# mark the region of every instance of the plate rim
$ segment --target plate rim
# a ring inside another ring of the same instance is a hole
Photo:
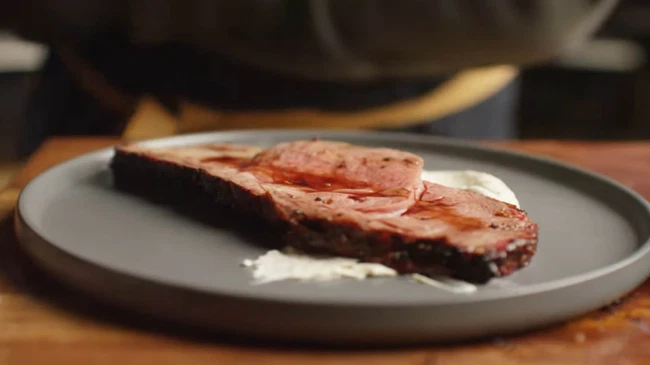
[[[315,129],[251,129],[201,133],[194,133],[168,137],[121,143],[108,147],[85,153],[74,158],[46,169],[31,180],[20,192],[16,206],[16,224],[25,224],[40,240],[74,259],[87,263],[114,274],[124,275],[156,285],[195,292],[215,296],[226,296],[243,300],[300,305],[309,305],[335,307],[429,307],[453,305],[457,303],[472,304],[509,300],[561,290],[583,283],[594,281],[622,270],[650,256],[650,233],[645,237],[638,237],[639,245],[631,254],[616,262],[586,272],[541,283],[531,284],[508,291],[497,291],[485,294],[479,298],[472,296],[460,296],[449,302],[432,302],[428,300],[421,300],[392,302],[386,299],[376,303],[371,301],[328,301],[305,298],[279,298],[271,295],[249,294],[239,292],[208,290],[193,286],[171,283],[148,276],[126,272],[80,257],[48,240],[23,213],[23,208],[31,186],[55,169],[61,169],[90,158],[105,159],[105,155],[111,154],[115,146],[127,143],[154,146],[166,146],[190,144],[197,139],[202,140],[216,139],[221,141],[231,138],[244,138],[261,134],[269,136],[316,135],[327,134],[327,138],[366,137],[378,142],[382,140],[390,140],[402,143],[417,142],[417,144],[459,148],[474,151],[489,152],[498,155],[532,160],[545,165],[579,174],[598,181],[625,194],[638,204],[645,212],[647,220],[650,221],[650,203],[634,190],[609,177],[572,164],[526,152],[510,150],[498,147],[481,145],[473,141],[438,136],[418,135],[400,132],[330,130]],[[19,238],[19,243],[29,251],[26,244]]]

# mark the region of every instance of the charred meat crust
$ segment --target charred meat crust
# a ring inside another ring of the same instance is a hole
[[[369,232],[354,225],[320,219],[311,219],[295,212],[288,221],[281,219],[273,203],[264,196],[257,196],[237,185],[206,173],[202,169],[192,168],[160,160],[141,154],[118,149],[110,165],[113,175],[114,184],[117,189],[182,209],[207,218],[220,209],[257,219],[261,218],[267,229],[276,231],[296,248],[308,252],[330,254],[357,258],[363,261],[380,263],[393,268],[401,273],[419,273],[427,275],[441,274],[476,283],[485,283],[495,277],[504,276],[528,265],[536,249],[536,240],[514,240],[505,251],[490,250],[478,252],[464,252],[442,240],[426,240],[407,242],[407,238],[398,235],[379,232]]]
[[[431,276],[436,275],[445,275],[475,283],[485,283],[495,277],[506,276],[523,267],[527,266],[536,248],[535,242],[531,240],[521,240],[510,245],[511,249],[505,254],[492,250],[481,253],[464,252],[442,240],[419,240],[405,243],[403,236],[378,232],[364,232],[351,225],[349,226],[320,221],[301,221],[299,225],[292,225],[286,235],[288,242],[298,249],[307,252],[329,254],[358,258],[364,261],[380,263],[390,267],[401,273],[418,273]]]

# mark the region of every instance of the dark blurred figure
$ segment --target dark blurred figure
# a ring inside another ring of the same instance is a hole
[[[514,115],[518,88],[518,67],[546,60],[589,37],[611,12],[617,0],[160,0],[25,0],[3,4],[0,23],[27,38],[49,44],[52,48],[29,106],[22,147],[23,153],[30,153],[46,136],[67,134],[122,135],[128,138],[146,138],[193,131],[250,128],[353,128],[402,130],[466,138],[515,138],[517,134]]]

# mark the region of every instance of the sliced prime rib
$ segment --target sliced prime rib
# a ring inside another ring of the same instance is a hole
[[[364,261],[384,264],[402,273],[418,273],[426,275],[445,275],[477,283],[484,283],[495,277],[506,276],[529,264],[537,246],[537,225],[531,222],[525,212],[512,205],[472,192],[447,187],[420,180],[424,162],[419,156],[394,149],[362,147],[340,142],[309,140],[285,143],[264,149],[253,146],[221,144],[155,149],[133,145],[117,146],[111,165],[115,184],[118,188],[165,201],[183,203],[183,197],[199,195],[217,210],[230,209],[259,217],[285,237],[283,242],[303,252],[353,257]]]

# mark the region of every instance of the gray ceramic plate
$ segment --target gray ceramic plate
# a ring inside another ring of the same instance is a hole
[[[251,285],[251,273],[239,263],[266,250],[230,230],[211,227],[179,215],[166,208],[113,190],[107,165],[112,155],[111,148],[91,153],[58,166],[40,175],[25,188],[18,203],[17,217],[21,241],[27,251],[52,274],[103,299],[164,318],[204,326],[215,330],[294,341],[395,343],[452,340],[524,330],[570,318],[608,303],[639,285],[650,272],[650,209],[646,201],[625,187],[600,176],[548,160],[436,138],[395,134],[306,131],[252,131],[192,135],[147,142],[151,147],[227,141],[235,143],[269,145],[287,140],[317,137],[361,144],[405,149],[423,156],[426,169],[475,169],[499,175],[518,194],[521,205],[540,226],[539,252],[529,267],[508,278],[493,281],[472,295],[449,293],[402,278],[374,279],[365,281],[345,280],[324,284],[291,282]]]

